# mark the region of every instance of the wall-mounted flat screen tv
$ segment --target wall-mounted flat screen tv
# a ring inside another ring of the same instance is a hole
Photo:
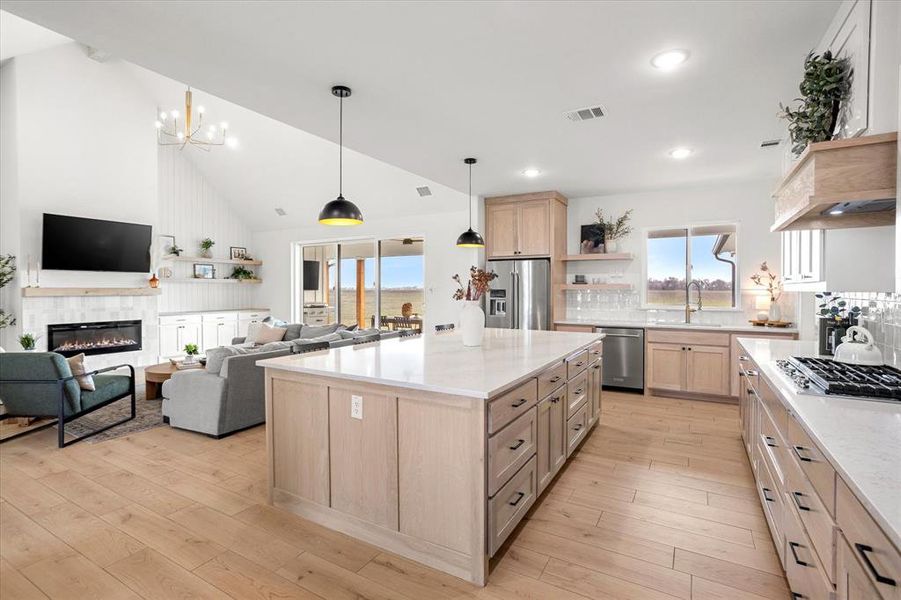
[[[152,229],[150,225],[137,224],[50,214],[45,213],[43,217],[42,268],[49,270],[105,271],[118,272],[146,273],[150,272],[150,252]]]
[[[319,289],[320,261],[304,260],[303,263],[303,287],[304,291],[318,291]]]

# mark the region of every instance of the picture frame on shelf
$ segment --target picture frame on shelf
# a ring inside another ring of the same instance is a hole
[[[604,228],[596,224],[582,225],[580,228],[580,254],[599,254],[604,253],[605,237]]]
[[[195,263],[193,266],[194,278],[201,279],[215,279],[215,268],[213,264],[203,263]]]
[[[246,248],[242,247],[230,247],[230,259],[235,260],[246,260],[247,252]]]
[[[177,246],[175,235],[158,235],[159,250],[162,256],[179,256],[183,250]]]

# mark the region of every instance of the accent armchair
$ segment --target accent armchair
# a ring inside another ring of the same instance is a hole
[[[58,426],[58,447],[62,448],[102,432],[133,419],[136,415],[135,394],[135,371],[133,366],[125,364],[99,369],[86,374],[93,377],[96,390],[90,392],[81,389],[66,360],[61,354],[50,352],[9,352],[0,354],[0,395],[6,411],[0,418],[19,417],[56,417]],[[131,397],[131,416],[69,441],[65,441],[65,424],[119,400]],[[129,368],[129,375],[111,373],[121,368]]]

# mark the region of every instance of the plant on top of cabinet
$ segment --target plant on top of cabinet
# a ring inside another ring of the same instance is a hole
[[[789,122],[788,131],[793,144],[792,151],[798,157],[810,143],[832,140],[839,116],[841,103],[849,99],[852,70],[849,58],[836,58],[828,51],[820,55],[809,53],[804,62],[804,76],[799,86],[800,96],[794,100],[800,103],[795,110],[781,103],[779,116]]]
[[[211,249],[216,243],[210,238],[204,238],[200,243],[200,255],[204,258],[212,258],[212,254]]]
[[[605,252],[610,253],[618,252],[618,241],[632,233],[632,228],[630,224],[632,209],[628,210],[618,218],[609,220],[605,218],[602,209],[597,209],[595,214],[596,218],[596,222],[595,226],[603,231],[603,242],[605,245]]]

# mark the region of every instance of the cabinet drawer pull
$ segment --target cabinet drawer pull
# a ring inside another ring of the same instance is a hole
[[[812,510],[809,507],[802,505],[800,500],[803,494],[794,490],[791,494],[795,504],[799,510],[804,511],[808,511]]]
[[[511,506],[515,506],[524,498],[525,494],[524,492],[518,492],[516,496],[516,500],[512,501],[511,500],[508,504]]]
[[[580,367],[584,365],[584,363],[583,361],[579,361],[575,363],[576,368],[577,367]]]
[[[550,399],[552,400],[549,400],[553,403],[558,403],[561,397],[557,396]]]
[[[578,424],[573,427],[574,432],[575,431],[580,431],[583,426],[582,424]]]
[[[892,578],[881,575],[870,560],[868,554],[869,553],[875,551],[871,546],[858,543],[854,543],[855,547],[871,574],[879,583],[891,586],[897,586],[897,582]]]
[[[519,400],[511,404],[511,407],[516,408],[517,408],[523,405],[527,402],[527,398],[522,398]]]
[[[599,364],[592,367],[596,370],[599,370],[601,367],[601,365]]]
[[[794,451],[798,458],[800,460],[804,462],[814,462],[814,459],[808,457],[801,454],[801,451],[806,451],[807,449],[802,446],[793,446]]]
[[[778,447],[773,437],[764,435],[764,437],[766,445],[770,447]]]
[[[578,395],[582,394],[584,390],[583,388],[579,388],[575,390],[575,394]]]
[[[560,381],[561,377],[559,376],[554,376],[548,381],[551,383],[555,383],[559,381]]]
[[[747,356],[741,355],[738,360],[741,362],[747,362],[749,361],[749,357]]]
[[[520,447],[525,443],[525,439],[518,439],[515,444],[509,447],[510,450],[516,450]]]
[[[804,600],[806,597],[799,593],[793,592],[791,592],[791,596],[792,600]]]
[[[767,494],[771,493],[771,490],[768,488],[762,487],[764,488],[761,488],[763,495],[764,499],[769,502],[774,502],[775,500]]]
[[[798,543],[789,541],[789,546],[796,564],[807,567],[811,566],[810,564],[799,559],[796,550],[796,548],[802,547]]]
[[[747,370],[746,372],[747,376],[752,377],[757,377],[759,374],[760,373],[756,370]]]

